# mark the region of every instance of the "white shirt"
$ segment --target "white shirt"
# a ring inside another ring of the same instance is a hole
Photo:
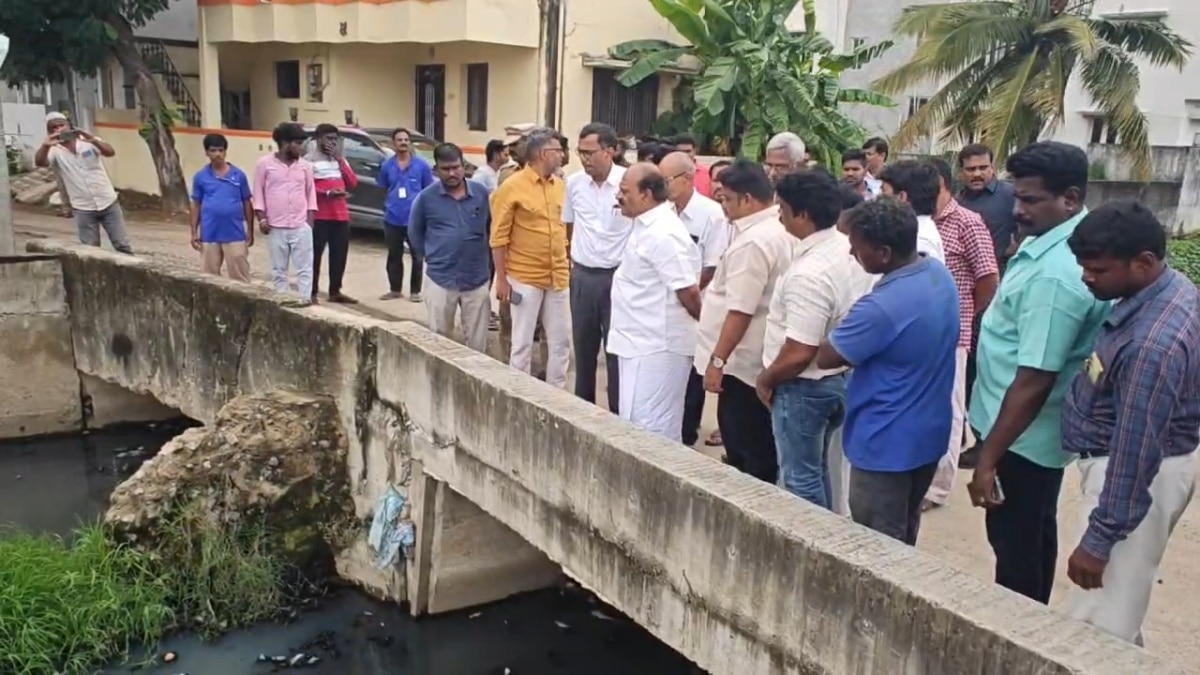
[[[707,369],[729,310],[752,316],[750,324],[741,340],[726,360],[724,374],[735,377],[751,387],[762,370],[764,332],[769,305],[780,276],[791,265],[798,242],[786,230],[779,220],[779,205],[774,206],[733,221],[734,235],[707,288],[703,302],[694,361],[697,372],[703,373]]]
[[[675,292],[697,285],[701,262],[699,248],[692,240],[671,204],[664,203],[634,219],[631,232],[621,261],[612,279],[610,328],[605,348],[607,353],[628,358],[663,353],[691,356],[695,349],[697,321],[689,315]]]
[[[715,268],[730,242],[732,229],[725,217],[721,206],[715,201],[693,190],[692,194],[683,210],[675,210],[692,238],[699,246],[703,268]]]
[[[74,153],[64,145],[57,145],[50,148],[48,155],[49,164],[61,179],[72,208],[81,211],[102,211],[117,201],[117,195],[103,163],[101,154],[96,146],[81,139],[76,139]]]
[[[876,280],[875,276],[867,273],[851,255],[849,239],[834,227],[815,233],[800,241],[796,256],[777,284],[770,305],[764,339],[763,364],[767,368],[775,361],[787,340],[814,347],[819,345],[845,316],[856,301],[870,291]],[[844,372],[846,368],[824,370],[817,368],[815,358],[798,377],[805,379],[819,379]]]
[[[620,263],[631,228],[629,219],[621,215],[617,200],[619,186],[626,169],[614,164],[606,180],[598,185],[586,172],[581,171],[567,179],[562,215],[563,223],[572,224],[570,251],[572,261],[587,267],[606,269],[616,268]]]
[[[917,252],[938,260],[944,264],[945,260],[942,239],[937,229],[935,222],[931,216],[917,216],[918,224]]]
[[[494,168],[487,164],[478,167],[472,177],[472,180],[486,187],[489,192],[494,192],[498,186],[498,173]]]

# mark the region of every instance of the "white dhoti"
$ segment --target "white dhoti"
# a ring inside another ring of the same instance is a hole
[[[693,361],[691,356],[662,352],[650,355],[635,357],[619,357],[619,415],[639,427],[677,442],[681,442],[682,422],[687,384]]]

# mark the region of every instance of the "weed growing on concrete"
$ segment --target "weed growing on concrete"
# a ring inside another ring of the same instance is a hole
[[[118,542],[101,524],[82,527],[69,540],[14,531],[0,532],[0,673],[7,675],[43,675],[47,673],[85,673],[126,657],[136,647],[152,648],[168,631],[193,629],[208,637],[277,616],[285,603],[283,564],[266,549],[267,536],[263,528],[240,523],[220,525],[207,518],[197,504],[182,506],[150,545],[136,546]]]
[[[208,637],[216,636],[232,628],[249,625],[275,616],[284,604],[283,578],[284,566],[268,549],[265,529],[259,524],[219,524],[211,518],[198,501],[180,507],[160,530],[154,543],[155,554],[170,565],[163,571],[180,613],[180,623]]]
[[[83,672],[125,655],[134,644],[154,644],[174,621],[170,589],[151,558],[127,546],[113,542],[98,525],[80,529],[70,543],[57,537],[32,535],[14,531],[0,534],[0,672],[18,675]]]

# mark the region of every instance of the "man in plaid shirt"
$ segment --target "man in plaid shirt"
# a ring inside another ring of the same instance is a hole
[[[966,373],[968,353],[971,347],[976,316],[982,313],[993,298],[999,282],[999,273],[991,236],[986,224],[980,215],[960,205],[953,196],[951,167],[942,159],[931,159],[931,163],[940,176],[940,188],[934,218],[935,225],[942,240],[945,263],[958,289],[960,313],[960,336],[955,354],[956,360],[952,424],[947,453],[942,459],[922,505],[923,510],[943,506],[953,489],[964,439],[966,412]]]
[[[1133,200],[1105,203],[1082,220],[1067,243],[1083,270],[1082,280],[1095,297],[1103,301],[1118,300],[1103,325],[1083,369],[1074,378],[1062,409],[1062,449],[1079,457],[1084,527],[1068,563],[1068,576],[1075,585],[1064,604],[1064,611],[1121,639],[1141,645],[1141,627],[1170,535],[1192,498],[1197,471],[1196,448],[1200,438],[1200,295],[1192,282],[1165,264],[1167,233],[1149,209]]]

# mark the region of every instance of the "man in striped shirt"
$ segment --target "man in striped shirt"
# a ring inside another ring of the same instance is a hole
[[[1068,562],[1068,576],[1075,585],[1063,606],[1067,614],[1141,646],[1141,627],[1170,535],[1192,498],[1197,470],[1196,448],[1200,438],[1200,297],[1193,282],[1165,265],[1166,232],[1150,210],[1133,200],[1105,203],[1082,220],[1067,243],[1083,270],[1083,282],[1100,301],[1118,300],[1103,325],[1083,369],[1075,377],[1062,408],[1062,449],[1079,457],[1084,530]]]

